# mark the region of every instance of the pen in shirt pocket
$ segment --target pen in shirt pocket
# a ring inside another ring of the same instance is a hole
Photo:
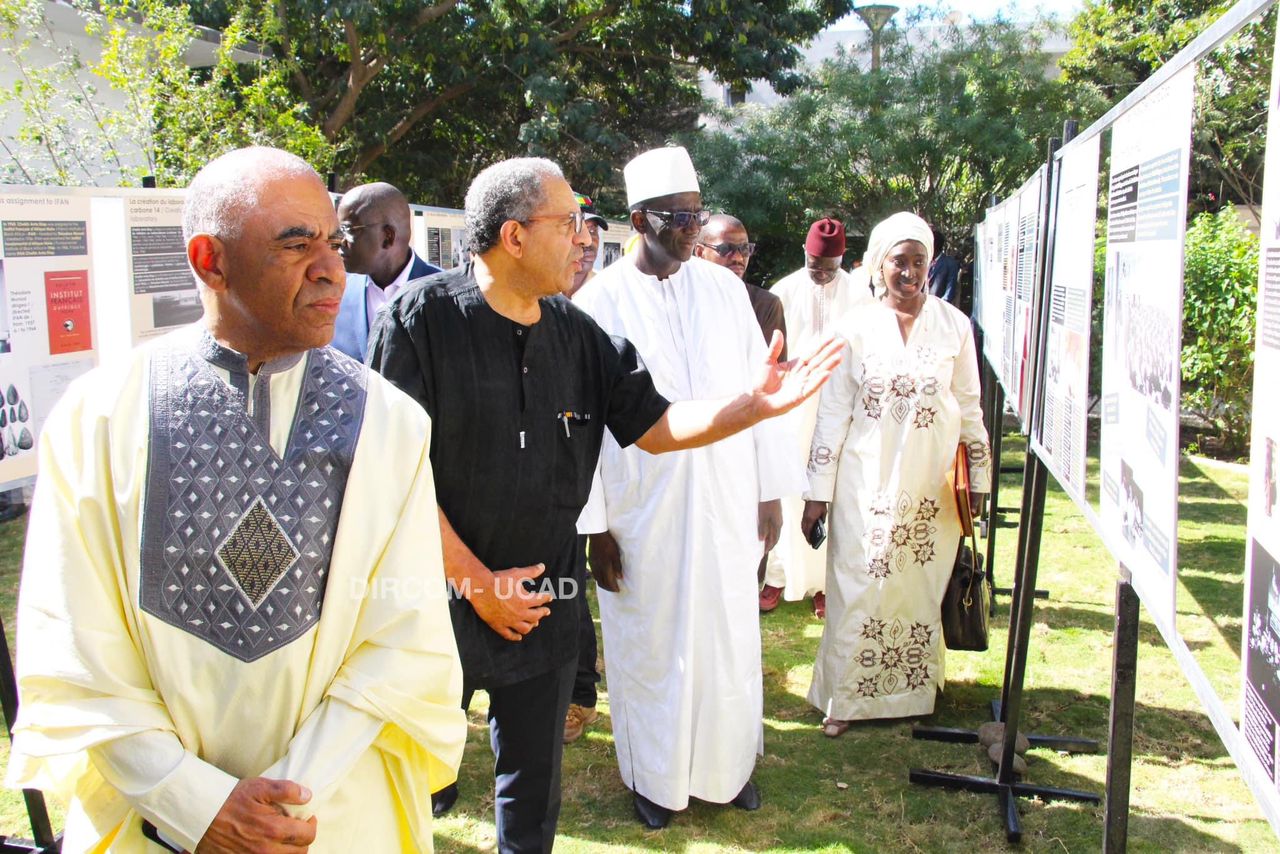
[[[571,437],[570,423],[579,424],[587,422],[591,420],[591,415],[588,413],[581,413],[571,410],[564,410],[556,414],[557,420],[561,420],[565,433],[566,437]]]

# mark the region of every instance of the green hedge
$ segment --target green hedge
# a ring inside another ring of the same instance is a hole
[[[1186,241],[1182,360],[1183,406],[1186,411],[1199,416],[1211,425],[1222,454],[1241,455],[1248,447],[1250,427],[1259,247],[1259,239],[1246,228],[1233,208],[1226,207],[1216,213],[1204,213],[1195,217],[1188,229]]]

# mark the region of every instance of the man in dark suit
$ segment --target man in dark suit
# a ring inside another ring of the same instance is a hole
[[[398,189],[388,183],[373,183],[354,187],[343,195],[337,210],[343,242],[340,250],[348,276],[332,343],[335,348],[358,360],[364,361],[370,327],[379,311],[407,282],[442,271],[418,257],[411,247],[411,213],[407,200]]]
[[[764,288],[745,282],[745,274],[756,245],[750,242],[744,224],[735,217],[725,214],[716,214],[711,217],[701,231],[693,251],[696,256],[729,269],[743,281],[751,304],[766,341],[770,341],[774,330],[781,331],[785,338],[786,330],[783,305],[777,297]],[[786,347],[779,358],[786,360]]]
[[[756,245],[750,241],[744,224],[737,218],[727,214],[716,214],[711,217],[703,227],[693,251],[694,255],[728,269],[742,279],[753,311],[766,341],[771,341],[775,329],[787,336],[783,305],[780,299],[768,290],[745,281],[745,274]],[[758,569],[758,577],[763,580],[768,558],[767,552],[761,559]],[[787,358],[785,343],[779,358],[783,360]],[[773,502],[781,513],[779,502]]]
[[[958,305],[959,293],[958,281],[960,272],[959,260],[945,252],[946,240],[944,233],[937,228],[933,228],[935,255],[928,273],[928,292],[954,305]]]

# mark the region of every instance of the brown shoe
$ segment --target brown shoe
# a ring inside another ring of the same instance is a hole
[[[781,588],[765,584],[761,590],[759,596],[759,610],[764,613],[774,610],[780,603],[783,591]]]
[[[598,719],[600,713],[593,707],[586,707],[575,704],[570,704],[565,721],[563,736],[563,744],[569,744],[581,737],[586,727]]]
[[[820,620],[824,620],[826,611],[826,600],[825,593],[821,592],[814,593],[812,601],[813,612],[816,618]]]

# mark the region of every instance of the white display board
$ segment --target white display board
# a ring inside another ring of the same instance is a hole
[[[40,192],[30,188],[25,192],[0,192],[0,487],[7,488],[28,479],[36,473],[36,444],[44,420],[69,382],[96,364],[96,338],[93,320],[94,292],[89,260],[89,199],[84,195],[66,191]]]
[[[1016,195],[1001,205],[998,221],[1000,230],[998,247],[1002,295],[999,322],[1001,329],[999,358],[993,365],[1006,396],[1006,401],[1016,412],[1018,387],[1012,381],[1016,303],[1018,242],[1018,199]]]
[[[1274,64],[1269,111],[1264,194],[1260,233],[1260,256],[1254,384],[1250,484],[1246,562],[1241,733],[1273,787],[1276,783],[1280,752],[1280,497],[1277,484],[1280,479],[1280,397],[1274,393],[1275,378],[1280,375],[1280,83],[1280,64]]]
[[[1195,67],[1190,66],[1177,73],[1116,122],[1113,127],[1106,264],[1102,398],[1100,519],[1108,546],[1132,573],[1133,583],[1143,601],[1169,625],[1173,625],[1176,576],[1181,334],[1183,259]]]
[[[975,297],[973,313],[983,331],[983,354],[992,366],[1010,407],[1017,411],[1025,432],[1030,411],[1030,367],[1033,344],[1031,340],[1033,311],[1039,257],[1042,248],[1041,221],[1045,171],[1043,166],[1009,198],[988,210],[984,223],[975,233]]]
[[[1011,281],[1006,273],[1010,239],[1012,232],[1007,223],[1008,201],[988,210],[981,232],[982,243],[977,260],[982,266],[981,301],[975,301],[975,315],[984,334],[983,354],[994,369],[998,379],[1004,344],[1004,334],[1006,299],[1011,300]]]
[[[984,301],[984,278],[987,273],[986,266],[986,258],[987,248],[986,243],[987,225],[985,221],[975,224],[973,237],[974,257],[972,280],[971,318],[984,333],[983,352],[985,352]]]
[[[194,278],[188,265],[182,231],[182,211],[186,191],[153,191],[127,194],[124,198],[124,224],[129,276],[130,315],[133,344],[195,322],[203,312]]]
[[[464,210],[420,205],[410,205],[413,212],[412,230],[412,246],[419,256],[429,263],[446,270],[467,263],[472,255],[466,243]],[[608,228],[600,230],[600,244],[593,268],[599,271],[621,257],[627,241],[636,233],[631,229],[629,221],[607,220]]]
[[[1005,354],[1002,377],[1009,404],[1017,413],[1025,434],[1029,426],[1032,380],[1030,369],[1035,343],[1032,339],[1032,322],[1038,264],[1042,241],[1041,229],[1042,199],[1046,170],[1042,167],[1014,194],[1010,214],[1016,217],[1012,224],[1015,236],[1011,261],[1013,265],[1013,300],[1010,312],[1006,315]]]
[[[413,216],[412,226],[414,251],[425,261],[445,270],[470,262],[470,251],[466,244],[466,236],[463,211],[429,206],[411,205]]]
[[[1094,136],[1064,153],[1059,164],[1055,243],[1049,277],[1043,403],[1036,448],[1049,470],[1082,509],[1087,509],[1085,493],[1090,340],[1100,136]]]

